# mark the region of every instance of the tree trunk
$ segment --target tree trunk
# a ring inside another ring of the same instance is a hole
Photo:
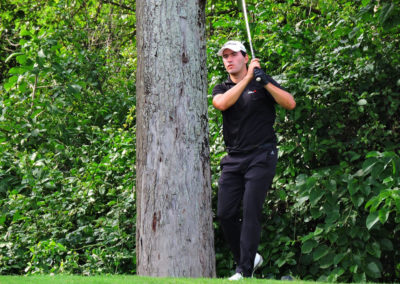
[[[208,132],[207,101],[207,80],[205,34],[205,0],[141,0],[136,2],[137,8],[137,51],[138,55],[137,86],[137,228],[136,236],[137,270],[138,275],[181,277],[215,277],[215,262],[212,219]]]

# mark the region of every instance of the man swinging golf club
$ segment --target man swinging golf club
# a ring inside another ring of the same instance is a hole
[[[225,68],[229,75],[226,81],[215,86],[213,90],[213,106],[222,111],[223,119],[223,135],[228,154],[221,161],[221,167],[222,171],[219,184],[217,215],[227,241],[230,247],[237,265],[235,274],[228,280],[239,280],[245,277],[251,277],[256,269],[260,267],[263,261],[262,257],[257,252],[258,245],[260,240],[262,208],[265,200],[267,191],[271,185],[275,172],[277,161],[277,141],[273,127],[275,120],[275,105],[277,104],[289,110],[295,109],[296,104],[291,94],[286,91],[274,80],[261,70],[260,60],[253,57],[248,67],[249,58],[243,43],[236,41],[228,41],[222,47],[217,54],[222,57]],[[240,215],[241,205],[243,214]]]

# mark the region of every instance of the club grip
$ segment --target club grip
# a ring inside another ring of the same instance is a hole
[[[260,69],[256,67],[255,69],[254,67],[254,76],[256,81],[259,82],[263,79],[258,75],[257,74],[256,69]]]

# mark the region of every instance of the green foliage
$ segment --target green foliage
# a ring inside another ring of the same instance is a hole
[[[301,248],[301,254],[300,263],[309,267],[309,271],[324,270],[320,280],[364,281],[368,278],[377,279],[394,274],[396,261],[399,256],[395,248],[396,233],[400,229],[399,222],[399,213],[396,209],[396,200],[399,196],[399,169],[400,157],[394,153],[387,152],[383,153],[371,153],[363,164],[361,169],[352,174],[345,171],[349,167],[344,163],[337,167],[331,167],[317,171],[312,175],[299,175],[291,189],[297,199],[292,208],[303,216],[303,220],[296,220],[304,225],[296,233],[299,237]],[[374,200],[378,200],[376,207],[383,201],[388,200],[378,211],[365,210]],[[388,192],[387,197],[382,197],[384,192]]]
[[[6,1],[7,10],[2,10],[2,31],[7,39],[1,43],[5,50],[15,50],[5,58],[2,74],[8,74],[0,89],[0,209],[0,274],[35,273],[78,273],[85,274],[134,272],[135,248],[135,200],[133,191],[135,179],[135,143],[134,114],[134,79],[130,72],[135,63],[130,37],[135,17],[132,11],[93,1],[76,1],[71,5],[70,1]]]
[[[74,273],[87,275],[101,273],[135,273],[135,124],[135,1],[55,1],[7,0],[0,3],[0,274]],[[295,96],[297,107],[291,113],[278,107],[276,126],[279,142],[279,162],[274,184],[265,204],[262,240],[259,248],[266,262],[260,277],[277,278],[290,274],[302,279],[335,281],[392,282],[400,278],[400,157],[400,103],[399,56],[400,8],[399,0],[317,1],[281,1],[259,0],[247,2],[255,52],[266,70]],[[228,38],[248,42],[239,1],[207,1],[207,18],[209,89],[209,117],[213,202],[216,210],[220,158],[225,155],[222,135],[222,116],[212,106],[211,90],[216,83],[226,78],[221,59],[215,53]],[[229,276],[235,266],[217,220],[214,224],[218,277]]]

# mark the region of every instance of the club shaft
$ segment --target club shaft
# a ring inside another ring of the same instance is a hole
[[[248,20],[247,13],[246,3],[245,0],[242,0],[243,13],[244,15],[246,28],[249,42],[250,49],[252,58],[255,58],[252,42],[251,34]]]

